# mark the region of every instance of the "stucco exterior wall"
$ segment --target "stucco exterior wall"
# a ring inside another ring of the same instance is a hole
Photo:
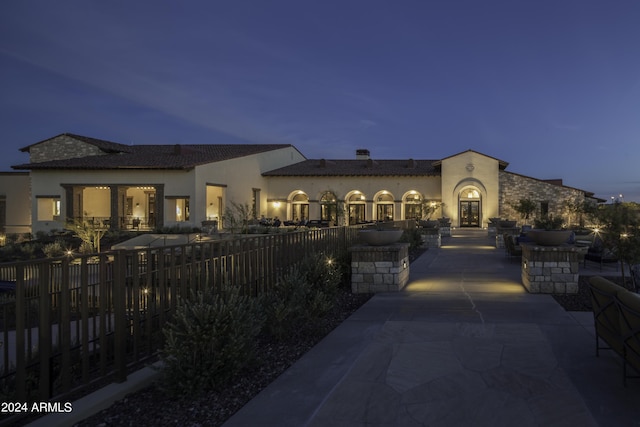
[[[162,203],[164,213],[163,226],[200,227],[207,218],[207,208],[212,201],[207,199],[207,184],[213,184],[223,188],[224,202],[251,203],[254,189],[260,190],[259,206],[266,206],[268,197],[266,179],[261,175],[264,171],[279,168],[305,159],[295,148],[288,148],[267,152],[200,166],[190,170],[97,170],[59,170],[55,171],[43,170],[35,170],[31,172],[33,183],[33,198],[28,204],[34,214],[33,225],[33,232],[64,228],[66,218],[64,207],[58,220],[37,221],[38,197],[60,197],[62,207],[67,206],[67,194],[62,185],[95,187],[108,186],[137,187],[163,185],[162,199],[158,198],[155,203]],[[175,198],[189,198],[190,213],[188,221],[176,221],[171,209],[175,210]],[[104,203],[98,201],[90,208],[83,209],[86,216],[106,217]],[[142,194],[133,188],[128,191],[134,197],[133,204],[142,203]],[[136,212],[141,207],[135,206],[133,216],[143,216],[143,212]],[[86,196],[90,197],[98,192],[88,191]]]
[[[536,218],[540,218],[540,205],[542,201],[548,203],[549,213],[555,216],[563,216],[567,221],[575,222],[575,220],[565,208],[565,203],[584,199],[584,191],[568,187],[553,184],[533,178],[505,171],[500,171],[500,217],[516,220],[522,225],[524,221],[511,205],[518,202],[521,198],[528,198],[538,203],[538,210],[529,218],[528,222],[532,225]]]
[[[22,234],[31,232],[31,202],[30,179],[28,172],[0,172],[0,197],[4,197],[5,207],[5,219],[4,234]]]
[[[452,224],[456,227],[459,223],[459,194],[464,189],[470,187],[477,189],[480,195],[481,203],[480,213],[481,211],[480,226],[486,226],[489,218],[499,215],[499,160],[472,151],[468,151],[442,160],[442,198],[444,215],[451,218]]]
[[[257,215],[266,214],[267,201],[269,197],[267,179],[262,176],[263,172],[280,168],[306,159],[295,149],[290,147],[281,149],[210,164],[197,167],[195,184],[196,190],[196,198],[194,207],[196,226],[200,225],[202,221],[207,219],[207,205],[215,201],[207,200],[207,184],[222,185],[225,189],[225,206],[232,202],[251,205],[253,197],[254,190],[259,190],[258,210]]]

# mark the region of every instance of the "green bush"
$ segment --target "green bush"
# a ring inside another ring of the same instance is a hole
[[[334,258],[325,254],[320,252],[311,254],[305,257],[300,264],[300,272],[307,282],[328,295],[329,297],[334,298],[336,295],[342,280],[344,273],[343,268],[343,264],[340,259]]]
[[[416,228],[411,229],[405,229],[400,240],[402,242],[410,244],[409,250],[413,250],[418,248],[423,245],[422,238],[422,233]]]
[[[263,326],[264,319],[257,300],[239,294],[238,290],[226,289],[218,294],[211,291],[194,293],[189,300],[182,300],[176,310],[175,317],[164,327],[163,332],[166,342],[160,355],[163,365],[161,369],[164,389],[174,395],[182,395],[216,389],[224,385],[253,359],[254,343]]]
[[[315,333],[321,325],[321,319],[334,308],[337,295],[345,274],[344,263],[337,259],[329,257],[322,253],[314,253],[304,258],[300,264],[289,271],[276,285],[264,299],[264,308],[267,320],[265,324],[267,333],[278,340],[294,339],[302,335]]]
[[[66,252],[66,246],[65,242],[60,240],[56,240],[55,242],[51,243],[45,244],[42,249],[46,257],[51,258],[63,256]]]

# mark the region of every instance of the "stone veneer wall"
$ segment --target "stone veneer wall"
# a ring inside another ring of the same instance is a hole
[[[33,146],[29,148],[30,162],[35,163],[47,161],[75,158],[88,156],[103,155],[106,153],[95,146],[78,140],[67,135],[61,135],[53,139]]]
[[[358,245],[350,248],[351,256],[351,284],[353,293],[369,293],[399,291],[407,284],[409,277],[409,270],[408,243],[397,243],[389,246],[378,246]]]
[[[521,221],[520,214],[513,209],[510,204],[515,203],[522,198],[529,198],[534,201],[538,202],[538,211],[527,221],[532,225],[534,220],[540,213],[540,202],[544,201],[548,202],[549,212],[555,216],[563,216],[565,220],[575,222],[575,219],[568,217],[571,215],[564,208],[565,201],[573,201],[577,198],[584,199],[584,191],[564,186],[551,183],[505,171],[500,171],[499,180],[500,187],[499,200],[499,210],[501,218],[507,218]]]
[[[580,253],[578,248],[570,246],[540,246],[532,244],[522,244],[523,251],[522,258],[522,282],[526,289],[531,293],[568,294],[576,294],[578,290]]]

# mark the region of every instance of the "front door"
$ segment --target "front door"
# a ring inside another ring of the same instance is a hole
[[[479,227],[480,225],[479,205],[479,201],[460,201],[460,227]]]

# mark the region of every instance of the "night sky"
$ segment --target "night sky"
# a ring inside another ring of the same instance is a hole
[[[303,1],[162,1],[158,0],[56,1],[3,0],[0,4],[0,126],[3,146],[0,171],[10,171],[12,165],[28,163],[28,155],[18,149],[66,131],[127,144],[292,143],[308,158],[355,158],[355,149],[367,148],[376,159],[439,159],[470,149],[509,162],[508,171],[543,179],[563,178],[564,184],[593,192],[604,200],[622,194],[625,201],[640,201],[640,1],[540,0]]]

